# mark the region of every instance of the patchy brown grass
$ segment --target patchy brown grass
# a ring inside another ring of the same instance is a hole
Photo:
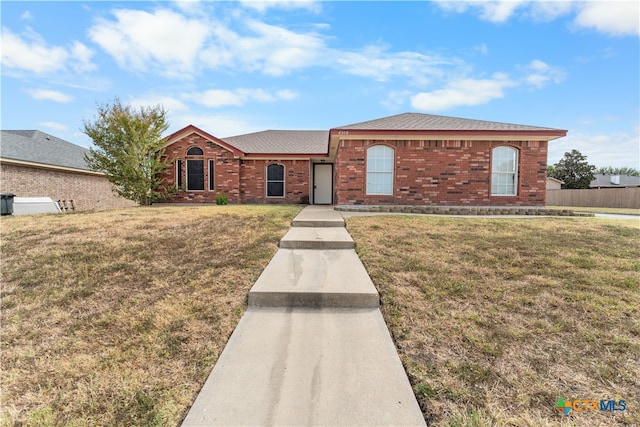
[[[245,308],[246,294],[277,249],[276,245],[301,207],[249,206],[230,206],[140,208],[92,213],[1,218],[2,281],[1,376],[1,425],[51,425],[84,426],[99,425],[175,426],[188,409]]]
[[[383,312],[428,424],[442,426],[465,426],[504,425],[521,426],[564,425],[587,426],[640,425],[640,224],[636,221],[610,221],[590,218],[484,219],[394,216],[348,218],[348,228],[357,243],[357,251],[381,294]],[[568,401],[579,399],[625,399],[627,404],[626,412],[572,412],[564,419],[554,407],[559,396]]]

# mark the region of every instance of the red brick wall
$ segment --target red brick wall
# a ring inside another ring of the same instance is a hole
[[[167,202],[186,203],[216,203],[216,194],[223,194],[227,195],[229,203],[277,203],[296,204],[309,202],[309,160],[250,160],[235,158],[231,152],[216,144],[211,142],[196,134],[192,134],[173,143],[167,147],[165,154],[168,158],[172,159],[173,165],[164,178],[165,185],[176,187],[175,166],[175,160],[179,158],[183,161],[182,174],[182,182],[186,184],[186,151],[195,145],[203,150],[203,156],[190,156],[187,158],[204,159],[205,191],[184,191],[177,194]],[[266,197],[266,166],[272,163],[284,165],[285,169],[285,197]],[[208,191],[209,158],[214,160],[214,191]]]
[[[241,161],[241,180],[240,187],[241,199],[243,203],[275,203],[298,204],[305,204],[309,203],[309,182],[310,162],[307,160],[246,160]],[[266,197],[266,169],[268,164],[276,163],[285,166],[285,197]]]
[[[209,142],[198,134],[192,134],[168,146],[164,154],[173,162],[164,179],[165,185],[176,188],[176,175],[175,159],[182,159],[182,184],[186,183],[186,153],[189,148],[196,146],[203,150],[203,156],[189,156],[188,159],[202,159],[204,163],[205,187],[204,191],[185,191],[178,193],[172,198],[166,201],[185,203],[215,203],[217,194],[227,195],[229,203],[240,203],[240,160],[234,157],[231,152],[212,142]],[[209,169],[209,160],[214,160],[214,190],[210,192],[208,183]]]
[[[546,174],[547,142],[527,141],[492,142],[488,141],[431,141],[417,140],[397,141],[341,140],[335,164],[336,204],[362,204],[366,205],[383,204],[469,206],[544,206],[546,193]],[[366,151],[368,147],[380,144],[395,148],[394,195],[384,196],[366,196]],[[518,196],[491,196],[491,149],[501,145],[508,145],[519,149]]]
[[[16,165],[2,164],[0,168],[0,193],[12,193],[19,197],[49,197],[53,200],[73,200],[77,211],[81,211],[101,209],[110,209],[137,206],[135,202],[122,198],[112,191],[112,187],[107,178],[103,176]]]

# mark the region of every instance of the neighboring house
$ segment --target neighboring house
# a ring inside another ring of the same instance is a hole
[[[191,124],[167,137],[166,155],[174,165],[165,177],[165,182],[181,190],[168,202],[214,202],[218,194],[225,194],[231,203],[298,203],[356,205],[396,204],[406,205],[485,206],[545,206],[547,147],[549,141],[566,135],[567,130],[412,113],[407,113],[321,131],[271,130],[221,139]]]
[[[594,180],[590,184],[590,188],[615,188],[636,187],[640,187],[640,177],[635,176],[621,175],[596,174]]]
[[[547,177],[546,180],[546,190],[560,190],[562,185],[565,182],[552,177]]]
[[[106,209],[133,206],[137,204],[120,197],[112,192],[112,187],[104,174],[90,170],[84,159],[89,150],[37,130],[1,130],[0,135],[0,192],[14,194],[18,197],[48,197],[55,201],[60,200],[73,200],[76,210]]]

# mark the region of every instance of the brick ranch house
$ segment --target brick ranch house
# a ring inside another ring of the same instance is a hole
[[[271,130],[221,139],[190,125],[168,136],[165,154],[174,164],[165,177],[165,182],[181,190],[169,202],[214,203],[218,194],[226,195],[230,203],[265,203],[363,205],[504,206],[540,207],[545,206],[547,151],[548,142],[566,135],[567,130],[413,113],[407,113],[321,131]]]

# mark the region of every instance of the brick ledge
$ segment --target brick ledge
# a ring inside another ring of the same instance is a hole
[[[428,206],[394,205],[385,206],[373,205],[336,205],[333,210],[348,212],[377,212],[400,213],[428,214],[439,215],[468,215],[473,216],[496,215],[549,216],[564,216],[587,217],[594,217],[595,215],[591,213],[574,212],[573,210],[548,209],[539,207],[504,207],[464,206]]]

